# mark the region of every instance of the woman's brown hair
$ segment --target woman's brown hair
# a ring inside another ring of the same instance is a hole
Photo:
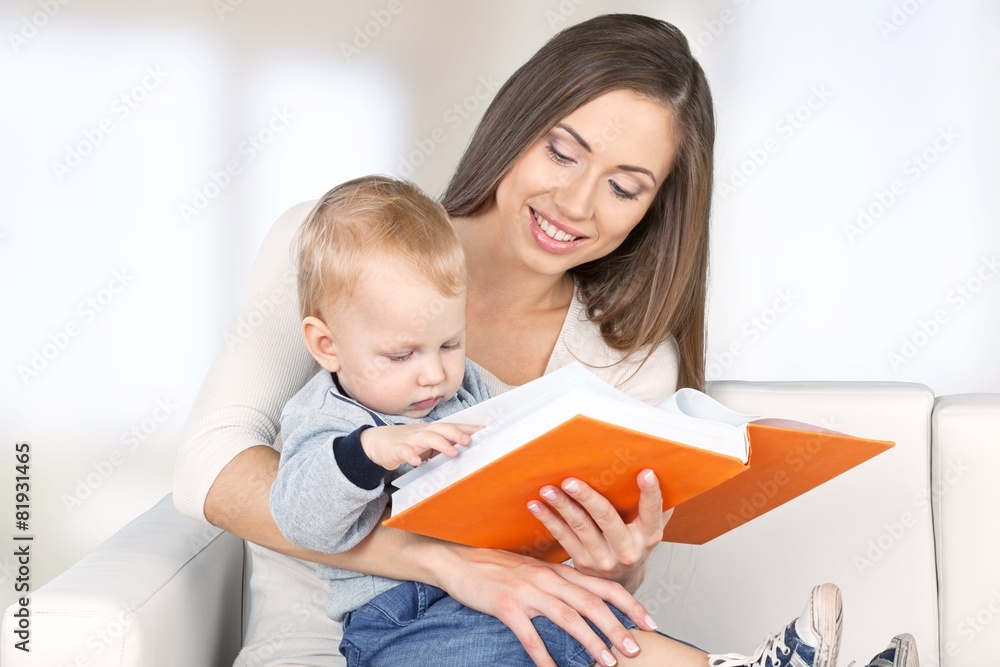
[[[580,287],[588,318],[598,324],[606,344],[627,354],[648,354],[672,334],[679,348],[679,386],[703,388],[705,371],[705,319],[709,226],[715,127],[712,99],[703,70],[692,56],[686,38],[670,23],[637,15],[603,15],[566,29],[554,36],[502,86],[480,122],[441,201],[450,216],[475,216],[493,207],[498,184],[519,157],[575,109],[606,92],[627,89],[659,101],[672,111],[681,139],[673,167],[642,220],[619,247],[607,256],[570,270]]]

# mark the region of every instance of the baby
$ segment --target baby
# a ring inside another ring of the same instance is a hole
[[[303,335],[309,351],[323,369],[286,405],[281,420],[283,446],[278,477],[272,488],[271,509],[280,530],[292,543],[333,554],[352,548],[377,525],[389,499],[383,488],[388,472],[418,464],[432,450],[454,456],[456,444],[468,444],[477,427],[433,422],[487,398],[487,389],[464,355],[466,280],[464,253],[444,210],[412,185],[382,177],[367,177],[347,182],[326,193],[303,224],[299,239],[299,287]],[[399,582],[321,566],[319,574],[338,583],[327,612],[336,619]]]

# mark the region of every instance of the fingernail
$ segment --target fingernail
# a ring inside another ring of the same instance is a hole
[[[541,491],[542,497],[551,502],[554,502],[558,497],[557,493],[551,489],[545,489]]]
[[[580,491],[580,485],[577,481],[573,480],[569,480],[563,484],[563,488],[569,493],[574,494]]]
[[[643,475],[644,481],[649,484],[654,484],[656,480],[655,474],[650,470]]]
[[[651,616],[647,614],[644,620],[646,624],[650,629],[655,630],[659,627]]]
[[[530,502],[527,504],[528,510],[537,515],[541,513],[541,507],[535,502]]]
[[[607,650],[603,650],[601,654],[601,659],[603,664],[609,667],[611,667],[617,664],[617,662],[613,655]]]
[[[623,645],[625,649],[629,654],[633,654],[639,652],[639,647],[635,641],[631,637],[624,639]]]

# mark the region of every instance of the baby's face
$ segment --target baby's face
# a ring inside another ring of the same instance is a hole
[[[418,418],[426,416],[438,404],[453,397],[463,382],[465,358],[465,292],[450,298],[442,295],[432,284],[408,271],[386,271],[363,277],[357,285],[348,305],[330,323],[339,362],[338,380],[351,397],[366,407],[383,413]]]

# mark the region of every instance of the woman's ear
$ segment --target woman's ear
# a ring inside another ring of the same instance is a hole
[[[328,325],[321,318],[310,316],[303,320],[302,326],[304,339],[308,349],[311,354],[321,367],[330,372],[338,372],[341,367],[334,337]]]

